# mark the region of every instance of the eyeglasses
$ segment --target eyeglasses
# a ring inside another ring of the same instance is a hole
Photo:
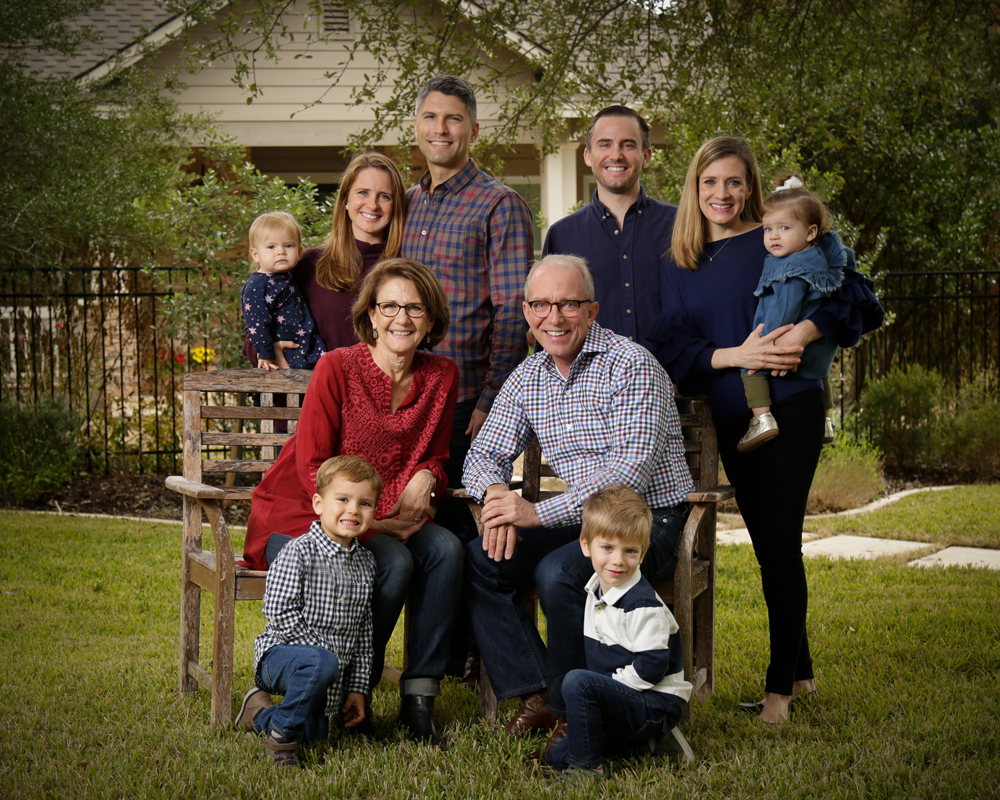
[[[534,315],[540,318],[544,318],[548,316],[552,307],[556,307],[559,311],[561,315],[567,318],[574,318],[578,316],[580,312],[582,304],[594,302],[589,300],[566,300],[553,303],[546,301],[531,301],[526,304]]]
[[[386,302],[384,303],[374,303],[382,315],[388,318],[394,318],[402,308],[411,319],[423,317],[427,312],[427,305],[415,303],[405,305],[401,305],[393,302]]]

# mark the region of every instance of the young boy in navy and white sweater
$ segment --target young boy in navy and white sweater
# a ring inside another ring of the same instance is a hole
[[[641,496],[631,488],[619,485],[603,488],[583,503],[580,548],[592,561],[596,573],[588,583],[584,628],[587,669],[568,672],[563,685],[567,714],[567,734],[560,742],[545,749],[544,761],[568,779],[589,780],[605,778],[604,757],[644,749],[667,753],[675,760],[689,762],[694,755],[677,726],[693,687],[684,679],[682,643],[674,617],[638,569],[648,547],[653,515]]]

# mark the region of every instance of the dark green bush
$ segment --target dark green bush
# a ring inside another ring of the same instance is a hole
[[[1000,409],[994,397],[980,381],[962,389],[957,396],[954,415],[946,424],[941,425],[936,438],[936,450],[940,452],[945,466],[961,479],[975,481],[1000,481]]]
[[[860,423],[870,431],[871,442],[897,467],[910,469],[936,461],[935,432],[950,415],[953,398],[946,389],[943,379],[936,370],[927,371],[917,364],[903,369],[895,369],[866,387],[860,412]]]
[[[45,401],[35,406],[6,402],[0,403],[0,504],[18,506],[26,504],[36,499],[45,491],[56,487],[71,477],[79,452],[78,436],[79,426],[76,415],[63,404],[53,401]]]

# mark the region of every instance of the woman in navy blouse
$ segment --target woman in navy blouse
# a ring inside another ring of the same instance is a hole
[[[804,345],[823,336],[843,347],[853,346],[864,332],[880,327],[884,315],[867,278],[856,272],[811,318],[763,336],[752,326],[757,300],[754,294],[767,254],[760,229],[762,192],[756,157],[748,143],[737,137],[716,137],[699,148],[688,170],[669,249],[661,266],[662,312],[650,340],[660,347],[659,359],[684,395],[707,393],[719,439],[720,455],[754,545],[769,617],[770,655],[763,701],[741,704],[769,724],[787,720],[792,699],[817,692],[806,633],[807,585],[801,550],[801,535],[807,497],[823,441],[824,419],[821,381],[799,378],[794,372]],[[748,454],[738,454],[736,446],[748,426],[749,415],[739,369],[772,370],[773,412],[783,435]]]

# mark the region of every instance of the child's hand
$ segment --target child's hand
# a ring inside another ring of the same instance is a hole
[[[279,369],[278,365],[272,360],[262,358],[258,358],[258,369],[261,369],[265,371],[275,370]]]
[[[361,723],[365,716],[365,712],[364,695],[352,692],[347,694],[345,703],[343,707],[345,727],[353,727]]]

